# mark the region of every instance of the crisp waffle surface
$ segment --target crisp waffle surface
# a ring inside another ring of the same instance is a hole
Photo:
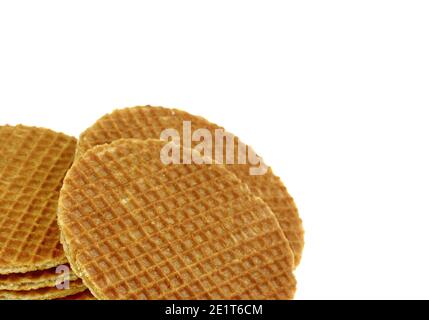
[[[16,291],[0,290],[0,299],[5,300],[52,300],[61,298],[77,294],[86,290],[86,288],[80,280],[70,282],[69,289],[59,289],[55,287],[49,287],[36,289],[34,290]]]
[[[160,151],[166,143],[158,140],[146,140],[125,139],[116,141],[111,144],[94,147],[73,164],[65,179],[60,196],[58,218],[66,254],[74,271],[98,299],[124,300],[131,299],[178,299],[293,299],[296,285],[293,273],[294,263],[292,250],[272,211],[260,198],[255,197],[235,175],[220,165],[162,165],[160,158]]]
[[[66,172],[73,162],[76,142],[74,138],[45,129],[23,126],[0,126],[0,274],[19,273],[47,269],[66,262],[63,250],[59,238],[59,232],[56,220],[56,213],[60,188]]]
[[[77,153],[78,157],[91,148],[97,145],[108,143],[121,138],[154,139],[160,139],[161,132],[165,129],[175,129],[183,137],[182,129],[184,121],[192,121],[192,131],[202,128],[208,129],[214,137],[215,130],[222,128],[200,117],[194,116],[180,110],[157,107],[146,106],[118,110],[101,118],[81,135],[78,144]],[[253,176],[249,174],[250,165],[228,165],[228,168],[244,182],[248,184],[251,191],[263,199],[270,207],[276,216],[294,252],[296,266],[300,263],[304,245],[304,229],[293,199],[282,182],[273,172],[271,167],[265,175]],[[235,138],[236,159],[238,159],[238,138]]]
[[[91,293],[89,290],[86,290],[80,293],[62,298],[58,299],[59,300],[97,300]]]
[[[72,281],[77,280],[77,276],[71,271],[66,275],[62,273],[57,273],[57,267],[50,269],[30,272],[4,275],[0,275],[0,290],[21,291],[38,289],[47,287],[51,287],[55,286],[58,282],[62,282],[66,280]],[[70,269],[69,267],[66,268]]]

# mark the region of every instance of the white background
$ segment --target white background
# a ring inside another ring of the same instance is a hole
[[[297,272],[299,284],[297,299],[374,299],[429,298],[429,194],[428,110],[429,106],[429,3],[425,1],[211,1],[38,1],[2,1],[0,5],[0,123],[38,125],[77,135],[102,115],[118,107],[150,104],[177,107],[205,117],[225,127],[253,146],[284,180],[298,204],[306,229],[306,247],[302,264]]]

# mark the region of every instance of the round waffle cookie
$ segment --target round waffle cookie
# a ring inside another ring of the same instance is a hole
[[[78,144],[77,153],[78,157],[94,146],[112,142],[121,138],[152,139],[160,139],[162,132],[166,129],[176,129],[183,139],[183,133],[184,121],[191,121],[193,133],[198,129],[208,129],[214,138],[217,130],[223,128],[208,121],[203,118],[191,115],[181,110],[158,107],[144,106],[117,110],[101,118],[92,126],[81,134]],[[248,185],[252,192],[264,200],[270,207],[276,216],[294,252],[295,266],[300,263],[304,245],[304,232],[301,219],[293,199],[280,179],[273,172],[270,167],[264,175],[249,175],[250,170],[253,166],[248,163],[227,165],[228,169]],[[239,139],[234,137],[235,163],[238,163],[239,155],[244,150],[239,148]],[[211,158],[215,159],[214,149]],[[226,150],[224,150],[224,159],[226,159]],[[193,148],[199,143],[194,142]],[[246,148],[243,153],[246,155]],[[250,150],[249,146],[244,146]]]
[[[0,290],[7,290],[16,291],[31,290],[55,286],[58,283],[60,283],[66,280],[72,281],[77,280],[77,276],[70,271],[70,273],[66,275],[66,274],[57,272],[57,267],[50,269],[23,273],[0,275]]]
[[[293,252],[273,213],[265,203],[250,192],[246,184],[242,183],[235,175],[220,165],[163,165],[159,153],[166,143],[158,140],[146,140],[124,139],[92,148],[75,162],[65,178],[59,201],[58,219],[66,254],[74,271],[98,299],[120,300],[135,299],[149,300],[166,299],[178,300],[183,299],[293,299],[296,284],[293,272]]]
[[[52,300],[61,298],[77,294],[86,290],[86,287],[83,285],[81,280],[77,280],[72,282],[71,281],[68,289],[59,289],[54,286],[32,290],[20,291],[16,291],[0,290],[0,299],[5,300]]]
[[[0,274],[21,273],[38,270],[48,269],[66,262],[63,250],[59,238],[59,232],[56,220],[56,213],[60,188],[66,172],[73,162],[76,143],[75,138],[46,129],[22,126],[0,126]]]

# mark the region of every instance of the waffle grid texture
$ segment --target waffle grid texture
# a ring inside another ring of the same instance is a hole
[[[163,165],[160,160],[160,151],[166,142],[151,140],[146,141],[126,139],[93,148],[75,162],[67,175],[61,192],[58,215],[64,248],[73,270],[82,278],[85,284],[98,299],[293,299],[296,283],[293,275],[294,261],[292,249],[271,209],[259,198],[254,196],[245,184],[223,166],[217,165]]]
[[[0,274],[19,273],[47,269],[66,262],[63,250],[59,238],[59,232],[56,220],[56,213],[60,188],[64,177],[73,160],[76,146],[76,139],[50,130],[23,126],[0,126]]]
[[[6,275],[0,275],[0,290],[20,291],[40,289],[40,288],[51,287],[66,280],[73,281],[77,280],[77,276],[71,272],[67,275],[61,273],[57,273],[57,267],[45,270],[34,271],[25,273],[8,274]]]
[[[161,132],[165,129],[176,129],[183,138],[182,129],[184,121],[191,121],[193,130],[202,128],[207,129],[215,136],[215,130],[223,128],[200,117],[191,115],[181,110],[158,107],[144,106],[117,110],[99,119],[96,123],[81,134],[77,149],[77,158],[93,147],[114,141],[122,138],[151,139],[160,139]],[[284,233],[289,241],[294,254],[295,266],[299,265],[304,247],[304,229],[295,202],[280,179],[273,172],[270,167],[265,175],[253,176],[249,174],[251,166],[247,164],[241,165],[234,164],[225,166],[242,181],[247,184],[252,192],[267,203],[276,216]],[[235,159],[238,160],[238,147],[239,139],[235,137]],[[215,150],[210,157],[214,159]],[[224,149],[224,159],[226,159],[226,153]]]

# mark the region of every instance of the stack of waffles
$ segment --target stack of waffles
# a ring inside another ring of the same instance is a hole
[[[292,299],[296,289],[294,271],[300,262],[304,245],[304,230],[293,199],[282,182],[258,156],[260,172],[255,173],[254,163],[237,161],[255,152],[221,127],[201,118],[176,109],[146,106],[117,110],[103,117],[81,134],[78,142],[73,138],[44,129],[5,126],[0,128],[0,298],[15,299],[121,300],[134,299],[246,299]],[[200,139],[185,140],[193,128],[199,138],[206,137],[203,148]],[[220,132],[224,135],[220,146],[213,140]]]
[[[21,126],[1,126],[0,131],[0,299],[54,299],[76,294],[86,289],[82,282],[71,270],[67,263],[60,241],[57,219],[58,198],[64,176],[73,162],[76,140],[71,137],[45,129]]]

